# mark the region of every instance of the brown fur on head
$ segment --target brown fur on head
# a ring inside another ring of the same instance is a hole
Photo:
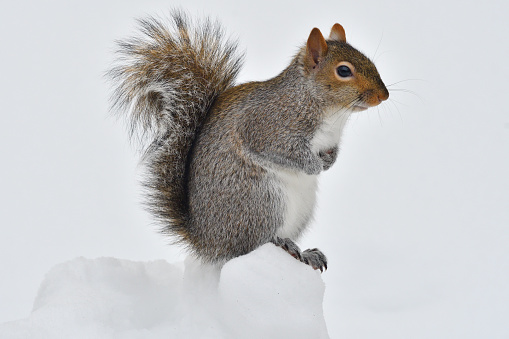
[[[327,41],[316,27],[312,30],[307,41],[305,61],[306,73],[312,76],[322,89],[321,94],[327,102],[335,104],[337,108],[346,108],[356,111],[377,105],[388,98],[389,94],[373,62],[363,54],[346,42],[346,35],[342,26],[336,23],[332,28],[329,38]]]

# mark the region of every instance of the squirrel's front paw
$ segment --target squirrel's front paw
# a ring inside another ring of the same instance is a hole
[[[323,163],[323,170],[327,170],[333,165],[337,158],[338,154],[338,147],[334,147],[334,148],[319,152],[319,156]]]

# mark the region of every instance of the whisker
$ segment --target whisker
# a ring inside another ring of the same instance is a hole
[[[377,59],[376,58],[376,54],[380,46],[382,39],[383,39],[384,31],[382,31],[382,34],[378,44],[375,51],[373,56],[373,60]]]
[[[391,52],[389,51],[385,51],[381,53],[378,57],[379,58],[383,55],[387,53],[387,52]],[[376,59],[373,61],[376,62]]]
[[[382,114],[392,113],[392,112],[388,107],[388,106],[384,104],[380,104],[382,105],[376,106],[380,108]]]
[[[400,118],[401,122],[403,122],[403,119],[401,113],[399,109],[395,103],[395,100],[393,99],[389,99],[388,103],[389,101],[396,109]]]
[[[335,123],[337,123],[340,118],[347,118],[352,114],[349,111],[355,104],[361,101],[361,96],[358,96],[349,103],[343,108],[338,109],[334,114],[340,113],[334,122]],[[343,112],[339,112],[343,110],[345,111]]]
[[[407,107],[411,107],[408,105],[403,103],[392,98],[388,98],[390,99],[388,100],[392,102],[393,100],[394,102],[399,104],[400,105]]]
[[[411,90],[405,89],[391,89],[388,91],[393,92],[400,92],[409,93],[419,97],[419,95],[415,92]]]
[[[380,110],[379,107],[381,106],[377,106],[377,113],[379,120],[381,128],[382,126],[383,128],[383,125],[380,114]]]
[[[411,94],[415,96],[419,99],[420,99],[422,103],[426,103],[425,102],[420,95],[419,97],[419,95],[415,92],[407,89],[396,89],[392,88],[394,89],[389,89],[389,92],[400,92],[407,93]]]
[[[402,80],[391,84],[386,86],[387,87],[389,87],[403,82],[412,81],[421,81],[425,82],[427,80],[421,79],[404,79],[406,80]]]

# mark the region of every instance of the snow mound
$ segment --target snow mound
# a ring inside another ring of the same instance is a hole
[[[162,260],[150,262],[135,262],[110,258],[88,259],[80,258],[55,266],[46,276],[35,299],[32,312],[28,318],[0,325],[0,338],[97,338],[278,338],[284,337],[301,338],[328,338],[322,305],[325,287],[319,273],[297,261],[282,250],[271,244],[267,244],[247,255],[230,261],[221,269],[207,265],[188,257],[183,264],[172,265]]]

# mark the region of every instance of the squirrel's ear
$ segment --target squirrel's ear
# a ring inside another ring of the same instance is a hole
[[[334,40],[340,42],[346,42],[346,36],[344,28],[339,24],[337,23],[333,25],[329,38],[330,40]]]
[[[322,60],[327,53],[328,47],[327,49],[327,44],[322,34],[318,28],[314,28],[311,32],[307,41],[307,58],[309,63],[312,68],[315,68],[318,63]]]

